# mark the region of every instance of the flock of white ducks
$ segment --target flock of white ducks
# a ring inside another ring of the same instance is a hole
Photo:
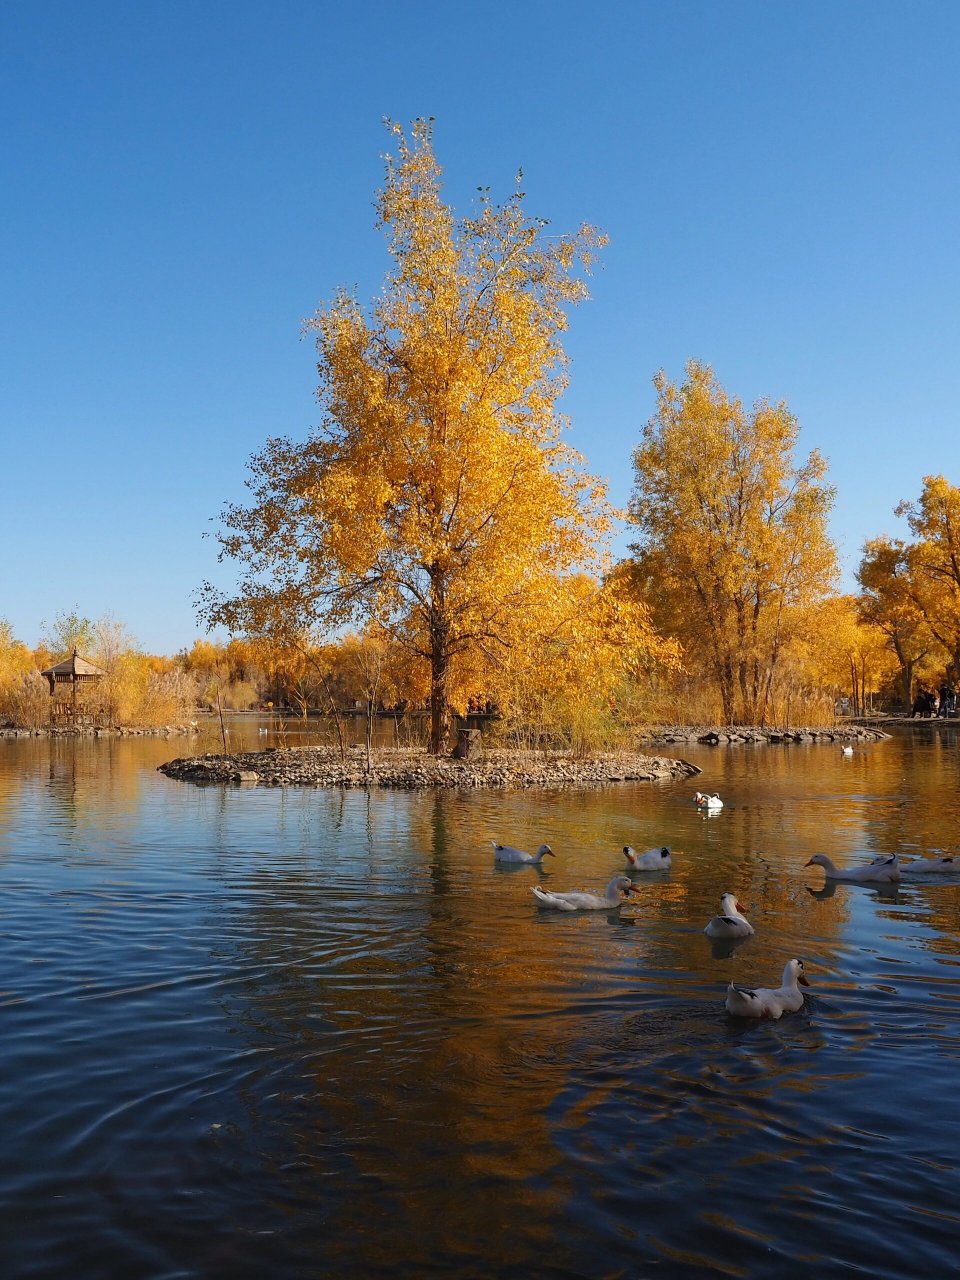
[[[797,1012],[805,1001],[800,987],[809,986],[802,960],[792,959],[785,965],[780,988],[753,988],[731,982],[726,993],[725,1007],[732,1016],[778,1020],[784,1012]],[[880,884],[898,882],[902,876],[920,876],[960,872],[960,863],[948,856],[903,862],[894,854],[877,857],[870,864],[846,868],[838,868],[826,854],[815,854],[804,866],[822,866],[827,881]],[[614,910],[620,907],[629,895],[639,890],[629,875],[620,874],[613,877],[602,894],[579,891],[562,893],[549,891],[538,885],[530,889],[540,907],[559,911]],[[707,923],[704,933],[713,940],[742,940],[756,933],[735,893],[721,895],[720,913]],[[627,844],[622,850],[629,872],[670,870],[672,863],[671,849],[665,845],[639,853]],[[541,866],[544,856],[555,856],[549,845],[542,843],[534,854],[492,841],[495,863]],[[698,792],[694,796],[695,805],[714,813],[724,807],[719,795]],[[844,747],[843,754],[852,754],[852,749]]]

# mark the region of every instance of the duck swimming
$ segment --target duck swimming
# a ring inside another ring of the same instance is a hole
[[[511,846],[491,841],[494,849],[494,863],[503,863],[537,865],[541,865],[543,857],[547,855],[556,856],[548,844],[541,844],[535,853],[531,854]]]
[[[920,858],[907,862],[898,859],[899,869],[901,876],[912,877],[960,872],[960,862],[949,856],[943,856],[936,858]],[[887,859],[883,857],[874,859],[873,866],[883,862]]]
[[[603,896],[584,892],[553,893],[538,886],[532,887],[531,891],[537,899],[539,906],[565,911],[615,909],[622,905],[623,895],[640,891],[626,875],[617,875],[611,880]]]
[[[796,1012],[803,1006],[804,998],[799,986],[810,986],[803,972],[803,962],[797,958],[786,963],[783,973],[782,984],[778,989],[751,988],[731,982],[727,991],[725,1005],[727,1012],[735,1016],[770,1019],[779,1019],[784,1012]]]
[[[627,871],[665,870],[670,868],[672,863],[670,847],[653,848],[641,854],[637,854],[631,846],[624,846],[622,851],[628,863]]]
[[[699,792],[695,792],[694,801],[699,807],[711,810],[719,810],[723,808],[723,803],[718,794],[709,795]]]
[[[703,931],[709,937],[715,939],[730,939],[743,938],[753,935],[755,930],[743,913],[745,909],[738,901],[736,895],[728,892],[721,896],[721,914],[711,919]]]
[[[823,867],[827,879],[856,883],[886,883],[900,881],[900,868],[896,854],[894,854],[867,865],[843,869],[837,867],[827,855],[817,853],[804,866],[818,865]]]
[[[916,859],[910,862],[899,862],[900,876],[920,876],[960,872],[960,863],[950,856],[930,859],[924,858]]]

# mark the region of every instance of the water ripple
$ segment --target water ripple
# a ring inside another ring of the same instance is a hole
[[[513,795],[376,795],[184,788],[154,774],[163,744],[28,744],[0,756],[0,1025],[4,1038],[0,1243],[3,1277],[381,1276],[746,1276],[753,1280],[859,1272],[902,1280],[955,1270],[957,1160],[951,1126],[960,1033],[960,884],[824,887],[802,864],[817,850],[851,864],[892,848],[951,848],[960,815],[945,755],[886,743],[843,771],[833,751],[703,752],[709,783],[731,798],[722,816],[704,823],[681,785]],[[673,871],[642,880],[639,897],[619,912],[565,916],[538,911],[528,890],[540,879],[556,888],[601,887],[622,864],[622,844],[674,846]],[[802,1012],[755,1026],[726,1016],[722,1000],[729,980],[772,984],[791,955],[803,957],[812,984]],[[746,904],[757,934],[736,948],[712,948],[701,929],[728,888]],[[559,856],[549,869],[494,869],[489,839],[534,846],[547,837]]]

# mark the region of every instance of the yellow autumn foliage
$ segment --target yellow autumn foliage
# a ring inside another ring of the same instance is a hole
[[[709,366],[690,361],[683,384],[674,384],[662,372],[656,376],[657,407],[634,454],[636,483],[629,511],[640,533],[631,572],[640,598],[650,604],[656,627],[677,640],[683,648],[685,665],[715,686],[723,721],[762,725],[768,721],[778,700],[776,686],[787,644],[813,604],[832,593],[837,573],[836,554],[825,525],[834,494],[825,482],[826,464],[815,451],[797,465],[793,459],[799,426],[785,405],[759,400],[750,411],[723,390]]]
[[[204,586],[201,611],[207,622],[283,644],[298,636],[304,641],[346,624],[379,626],[427,666],[433,751],[448,746],[453,707],[472,689],[485,688],[528,640],[530,618],[539,601],[577,570],[600,574],[611,516],[603,484],[585,471],[582,460],[561,438],[565,423],[557,404],[566,382],[566,359],[561,342],[569,307],[587,297],[584,275],[605,239],[590,226],[559,237],[526,213],[519,190],[498,206],[482,193],[474,216],[457,218],[443,199],[429,123],[417,120],[409,135],[393,125],[396,156],[389,156],[377,208],[393,268],[369,312],[344,291],[319,310],[308,326],[316,337],[323,423],[304,441],[273,439],[251,460],[251,504],[223,511],[222,556],[238,565],[239,583],[234,595]]]

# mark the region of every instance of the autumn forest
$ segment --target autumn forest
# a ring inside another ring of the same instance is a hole
[[[417,120],[409,131],[395,125],[376,211],[391,263],[384,287],[370,308],[342,290],[308,322],[316,343],[322,421],[305,439],[270,438],[249,462],[248,499],[220,512],[220,560],[236,574],[232,590],[198,585],[198,617],[230,641],[202,641],[174,656],[146,655],[119,621],[61,611],[33,649],[0,621],[0,720],[27,729],[47,723],[50,698],[41,670],[76,650],[107,672],[91,697],[109,724],[166,724],[210,706],[338,713],[348,708],[421,708],[427,713],[430,750],[448,751],[456,718],[481,707],[495,713],[496,732],[515,742],[561,743],[579,750],[628,743],[639,728],[653,724],[825,724],[840,713],[911,707],[918,690],[955,682],[960,671],[960,489],[941,476],[920,477],[895,513],[906,520],[910,538],[874,537],[862,549],[856,594],[843,594],[828,522],[835,498],[825,457],[799,450],[800,426],[784,401],[746,404],[728,394],[711,366],[693,359],[677,375],[656,374],[656,411],[632,443],[633,491],[627,512],[612,509],[604,482],[564,440],[565,329],[606,240],[593,226],[562,235],[525,211],[522,190],[497,205],[484,190],[471,217],[457,217],[445,201],[429,123]],[[628,556],[615,561],[608,540],[621,519],[633,530]]]

